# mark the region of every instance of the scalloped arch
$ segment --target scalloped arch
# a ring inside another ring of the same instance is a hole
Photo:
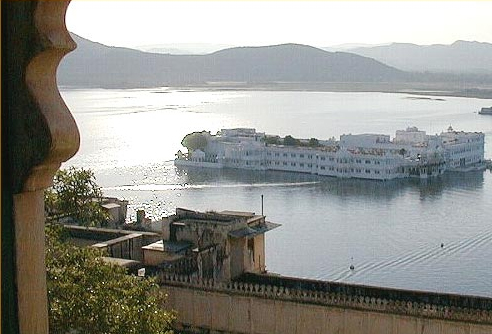
[[[34,14],[34,24],[36,31],[35,41],[38,51],[27,65],[25,80],[29,91],[48,130],[50,136],[48,153],[40,164],[32,167],[23,186],[23,191],[33,191],[43,189],[51,185],[53,176],[63,162],[67,160],[75,154],[79,148],[80,138],[78,129],[74,119],[62,98],[57,87],[56,70],[62,58],[68,53],[76,48],[76,44],[71,38],[65,24],[65,16],[70,0],[58,1],[38,1]]]
[[[62,57],[77,47],[65,27],[65,16],[70,0],[40,0],[36,1],[5,1],[2,5],[2,14],[8,34],[2,41],[2,48],[7,45],[5,57],[2,52],[2,65],[9,65],[2,69],[2,74],[7,74],[5,98],[2,102],[2,123],[4,132],[2,145],[9,159],[2,162],[2,174],[7,176],[2,187],[2,271],[4,267],[4,260],[8,260],[8,275],[5,281],[9,288],[7,302],[4,301],[4,281],[2,281],[2,312],[4,307],[8,309],[8,319],[2,318],[2,332],[7,321],[8,332],[49,334],[48,323],[44,231],[44,201],[43,190],[52,184],[53,176],[62,163],[74,155],[79,147],[79,133],[75,121],[60,95],[56,79],[56,71]]]

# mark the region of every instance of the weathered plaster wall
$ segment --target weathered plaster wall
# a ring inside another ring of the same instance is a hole
[[[481,324],[401,315],[389,313],[374,312],[297,302],[293,302],[259,297],[186,288],[167,285],[163,287],[169,295],[168,304],[178,312],[178,323],[184,328],[198,332],[209,331],[214,332],[264,334],[306,334],[311,333],[322,334],[327,333],[348,334],[492,334],[492,324]]]
[[[231,266],[231,270],[229,278],[233,278],[239,276],[244,270],[246,242],[246,240],[242,238],[230,238],[230,256],[231,260],[230,262]]]
[[[263,271],[265,267],[265,234],[261,234],[254,237],[254,266],[253,270],[259,273]]]

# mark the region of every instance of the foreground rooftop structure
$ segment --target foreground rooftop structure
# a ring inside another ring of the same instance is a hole
[[[335,333],[354,334],[363,333],[374,334],[384,333],[439,334],[458,333],[477,334],[492,333],[492,298],[483,297],[377,287],[283,276],[275,273],[267,273],[265,265],[264,233],[280,226],[266,220],[265,216],[247,212],[230,211],[214,212],[202,212],[178,208],[174,214],[164,219],[161,234],[147,232],[98,229],[69,226],[73,241],[93,239],[92,247],[106,249],[111,257],[104,260],[129,268],[133,272],[153,275],[168,295],[168,307],[178,311],[177,328],[190,333],[216,332],[229,333]]]
[[[191,275],[200,279],[212,279],[216,281],[227,281],[239,276],[245,272],[262,273],[266,271],[265,260],[265,239],[264,234],[280,225],[266,220],[265,216],[256,214],[252,212],[225,211],[219,212],[199,212],[181,208],[177,208],[175,214],[164,219],[162,229],[162,240],[143,247],[144,264],[148,266],[155,266],[164,272]]]

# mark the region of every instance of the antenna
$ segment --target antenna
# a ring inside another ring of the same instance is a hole
[[[265,195],[261,194],[261,214],[263,217],[264,213],[264,196]]]

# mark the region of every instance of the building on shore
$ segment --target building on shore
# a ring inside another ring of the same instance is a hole
[[[107,212],[109,217],[108,222],[108,227],[112,228],[116,228],[120,227],[126,223],[128,201],[112,197],[103,197],[97,200],[103,209]]]
[[[191,166],[211,168],[232,168],[256,170],[276,170],[345,178],[356,178],[382,180],[411,177],[424,178],[440,175],[446,171],[465,171],[485,168],[484,149],[484,133],[455,131],[450,127],[439,135],[429,135],[415,127],[410,127],[405,130],[398,130],[392,140],[389,135],[373,134],[342,135],[339,140],[300,139],[288,146],[277,136],[268,136],[251,128],[223,129],[216,135],[201,133],[206,139],[207,145],[200,149],[190,150],[184,154],[179,152],[175,162],[175,166]]]
[[[262,273],[266,272],[265,259],[265,233],[279,226],[278,224],[267,221],[263,215],[257,215],[251,212],[226,211],[218,212],[198,212],[177,207],[175,214],[164,219],[162,223],[162,239],[142,248],[145,266],[157,266],[163,272],[191,275],[199,279],[211,279],[215,281],[228,281],[246,272]]]

